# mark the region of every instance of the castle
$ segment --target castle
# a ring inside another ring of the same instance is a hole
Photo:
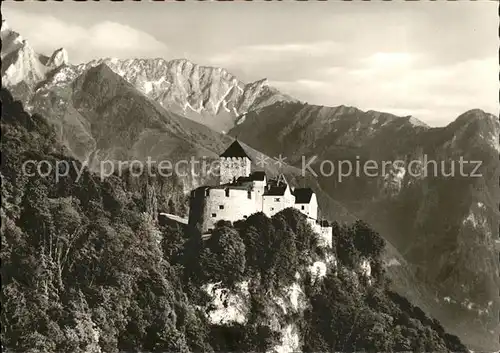
[[[218,186],[202,186],[192,191],[190,198],[189,225],[196,227],[203,233],[210,233],[218,221],[225,220],[232,222],[244,219],[257,212],[262,212],[270,217],[286,208],[292,207],[304,214],[315,232],[319,234],[321,242],[331,247],[332,231],[331,226],[325,226],[318,220],[318,203],[315,193],[309,188],[292,188],[283,178],[277,179],[268,179],[264,171],[251,172],[251,165],[252,161],[250,157],[238,141],[234,141],[227,150],[220,155],[220,181]]]

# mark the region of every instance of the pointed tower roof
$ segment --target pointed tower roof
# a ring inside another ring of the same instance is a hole
[[[245,157],[251,160],[250,156],[247,153],[238,141],[239,140],[235,140],[220,156],[221,157]]]

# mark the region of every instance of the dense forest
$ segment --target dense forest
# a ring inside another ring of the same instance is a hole
[[[380,255],[384,247],[384,240],[361,220],[349,226],[334,224],[332,249],[320,247],[315,234],[299,212],[287,208],[270,219],[260,212],[236,223],[219,222],[211,237],[205,240],[194,230],[174,225],[157,224],[155,208],[169,207],[168,212],[185,212],[184,202],[178,197],[151,206],[147,184],[112,176],[104,180],[86,169],[79,178],[74,170],[58,181],[47,171],[59,161],[67,161],[69,165],[80,166],[79,162],[66,155],[51,126],[42,116],[26,114],[21,103],[14,101],[9,92],[2,89],[1,153],[2,200],[1,257],[2,294],[1,337],[3,348],[14,352],[168,352],[271,351],[280,341],[280,328],[270,322],[293,323],[299,329],[301,350],[305,352],[332,351],[421,351],[467,351],[457,337],[447,334],[438,322],[389,289]],[[230,291],[235,291],[241,282],[248,282],[250,296],[248,316],[244,322],[223,325],[211,322],[207,315],[211,298],[202,288],[210,283],[219,283]],[[282,312],[273,309],[274,299],[282,289],[296,284],[304,290],[303,310]],[[310,264],[330,259],[327,272],[319,276],[310,271]],[[26,160],[45,161],[44,169],[22,171]],[[360,263],[368,263],[372,271],[368,276],[360,270]]]

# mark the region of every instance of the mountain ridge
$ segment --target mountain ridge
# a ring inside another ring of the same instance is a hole
[[[221,68],[198,65],[184,59],[174,59],[168,61],[164,59],[130,59],[122,60],[107,58],[92,61],[88,63],[63,67],[45,82],[41,86],[55,86],[67,83],[90,68],[104,63],[144,94],[169,110],[185,116],[210,127],[217,131],[228,131],[235,123],[236,118],[250,110],[277,100],[294,100],[268,85],[267,78],[246,84],[240,81],[226,70]]]
[[[247,83],[242,82],[225,68],[206,65],[199,65],[186,58],[166,59],[160,57],[127,59],[105,58],[94,59],[88,62],[75,65],[70,64],[66,50],[60,48],[41,61],[42,54],[37,54],[37,61],[42,65],[48,67],[47,72],[38,75],[38,85],[52,85],[72,79],[91,67],[104,62],[114,71],[131,83],[139,90],[168,109],[208,126],[218,131],[227,132],[244,117],[246,113],[280,102],[296,102],[319,107],[363,110],[354,107],[317,105],[309,104],[286,94],[271,86],[266,78]],[[10,37],[7,43],[18,41],[27,44],[27,41],[9,27],[6,20],[2,20],[2,42]],[[401,118],[407,118],[416,125],[429,126],[414,116],[399,116],[388,113],[368,110],[364,113],[375,115],[389,115]],[[13,94],[24,102],[28,102],[33,92],[17,92]],[[19,49],[11,45],[6,49],[2,46],[2,57]],[[191,80],[178,80],[177,73],[184,77],[188,73],[192,74]],[[29,78],[26,83],[32,91],[34,83]],[[6,83],[10,79],[6,74]],[[212,76],[212,82],[206,80]],[[175,87],[169,91],[170,86]]]

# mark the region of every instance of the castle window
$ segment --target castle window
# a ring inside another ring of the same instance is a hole
[[[211,215],[212,217],[216,217],[216,213],[212,213]]]
[[[221,210],[224,209],[224,205],[219,205],[219,209]]]
[[[301,207],[301,210],[305,210],[305,206],[303,204]]]
[[[249,190],[248,189],[247,194],[248,199],[251,199],[251,191]]]
[[[275,209],[272,207],[269,209],[272,211]]]
[[[280,200],[280,198],[275,198],[275,202],[279,202]]]
[[[229,188],[226,188],[225,191],[225,196],[228,197],[229,197]]]

